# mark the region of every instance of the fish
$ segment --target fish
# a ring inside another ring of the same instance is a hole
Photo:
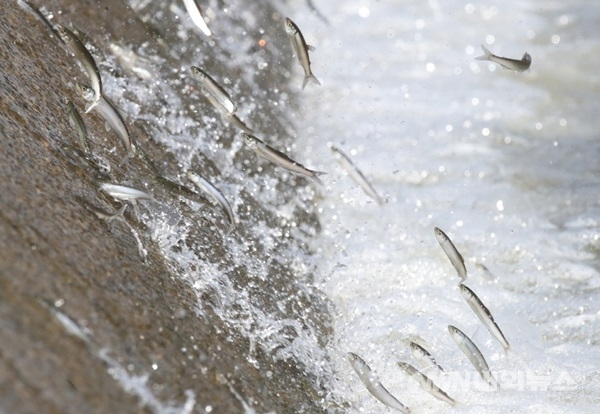
[[[131,49],[120,45],[116,43],[110,43],[109,48],[112,54],[116,57],[119,64],[122,68],[128,72],[131,72],[144,80],[149,80],[156,76],[156,71],[154,68],[154,62],[150,59],[140,55]]]
[[[283,168],[293,172],[310,178],[320,184],[322,184],[318,176],[325,174],[324,172],[314,171],[307,168],[293,160],[283,153],[266,144],[255,136],[244,133],[242,133],[245,143],[260,156],[273,163]]]
[[[433,366],[437,368],[440,372],[444,372],[444,369],[438,364],[433,356],[423,347],[415,342],[411,341],[409,345],[413,357],[419,361],[422,361],[429,366]]]
[[[89,152],[89,148],[87,144],[87,129],[85,124],[79,113],[72,102],[68,99],[65,99],[65,104],[69,111],[69,120],[72,126],[76,128],[78,135],[78,140],[80,145],[82,149],[85,153]]]
[[[458,275],[464,282],[467,278],[467,272],[463,258],[451,240],[442,230],[435,226],[434,231],[435,237],[457,272]]]
[[[119,200],[126,201],[149,200],[153,200],[153,196],[147,192],[130,187],[126,186],[108,183],[104,183],[100,185],[100,190],[106,193],[112,197]]]
[[[409,364],[402,362],[397,362],[398,366],[409,376],[413,379],[427,392],[434,396],[434,397],[451,405],[455,405],[456,401],[452,398],[445,392],[436,385],[432,380],[415,368]]]
[[[457,328],[449,324],[448,330],[453,340],[473,365],[483,380],[487,382],[493,389],[498,389],[499,385],[493,376],[486,361],[481,352],[469,337]]]
[[[398,410],[401,412],[406,414],[410,413],[410,409],[403,404],[392,395],[381,383],[376,375],[361,357],[349,351],[348,356],[350,363],[369,392],[376,398],[387,406]]]
[[[489,310],[472,290],[462,283],[459,286],[460,292],[464,299],[487,329],[502,345],[506,351],[509,350],[510,346],[504,335],[495,321]]]
[[[121,116],[111,102],[103,96],[101,96],[99,101],[93,107],[105,120],[117,134],[128,154],[128,156],[132,156],[134,154],[134,150],[129,133]],[[93,89],[86,85],[78,83],[76,84],[82,96],[89,102],[95,102],[95,93]]]
[[[350,176],[363,190],[366,194],[374,200],[377,204],[381,205],[383,204],[383,200],[363,174],[354,164],[348,156],[340,149],[332,145],[331,149],[333,152],[339,155],[338,160],[343,168],[347,171]]]
[[[57,31],[60,37],[65,43],[70,51],[80,62],[89,77],[94,93],[94,99],[84,112],[88,113],[98,104],[99,104],[102,97],[102,86],[101,75],[93,57],[81,41],[77,38],[75,34],[65,27],[57,24]]]
[[[215,186],[198,174],[192,171],[188,171],[187,174],[188,178],[200,189],[214,200],[221,208],[224,211],[229,223],[227,234],[231,233],[235,228],[236,225],[233,211],[230,205],[224,196]]]
[[[530,54],[526,52],[520,60],[504,57],[500,57],[495,55],[488,49],[483,45],[481,45],[484,55],[474,58],[477,60],[486,60],[491,61],[500,65],[505,68],[519,72],[523,72],[529,69],[532,62],[532,58]]]
[[[308,82],[311,81],[317,85],[321,85],[320,81],[314,76],[311,70],[308,52],[310,50],[314,50],[314,47],[307,45],[303,36],[297,25],[290,19],[286,17],[285,20],[285,29],[294,49],[295,53],[298,58],[300,64],[304,71],[305,75],[302,86],[303,90]]]
[[[237,108],[229,94],[208,74],[197,66],[191,66],[190,70],[193,76],[200,81],[203,90],[210,95],[210,97],[214,98],[215,102],[210,102],[220,111],[229,114],[233,114],[236,112]]]
[[[183,0],[186,9],[191,19],[195,26],[201,30],[206,36],[211,36],[211,32],[207,24],[202,15],[198,5],[197,4],[196,0]]]

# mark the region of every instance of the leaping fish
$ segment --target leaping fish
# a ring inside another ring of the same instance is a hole
[[[331,150],[335,153],[339,155],[338,160],[341,165],[348,173],[351,178],[362,188],[365,193],[379,204],[379,205],[383,204],[383,200],[371,184],[365,177],[362,172],[358,169],[346,154],[340,149],[332,145]]]
[[[532,62],[531,55],[526,52],[520,60],[502,57],[495,55],[488,49],[483,45],[481,45],[484,55],[474,58],[477,60],[486,60],[491,61],[500,65],[505,68],[519,72],[526,71],[530,66]]]
[[[98,104],[99,104],[102,96],[102,84],[100,72],[92,56],[80,40],[76,36],[75,34],[65,27],[57,24],[57,31],[62,40],[63,40],[71,52],[80,62],[90,79],[94,93],[94,99],[85,111],[87,113]]]
[[[459,285],[460,292],[468,304],[480,320],[492,335],[501,343],[505,350],[509,350],[510,345],[488,309],[474,292],[470,288],[463,284]]]
[[[195,25],[197,27],[207,36],[211,36],[211,32],[208,26],[201,13],[198,5],[195,0],[183,0],[186,9],[192,21]]]
[[[133,155],[133,148],[128,130],[127,129],[123,120],[118,112],[110,102],[103,96],[101,96],[98,102],[93,104],[92,108],[98,112],[118,135],[129,156]],[[82,96],[88,101],[95,102],[94,90],[88,86],[78,83],[77,86]]]
[[[108,183],[104,183],[100,186],[100,190],[106,193],[112,197],[119,200],[127,201],[148,200],[152,200],[153,196],[147,192],[130,187],[126,186]]]
[[[196,66],[191,66],[190,70],[193,76],[200,81],[203,90],[211,96],[218,105],[216,105],[211,101],[216,108],[221,112],[224,112],[228,114],[232,114],[236,112],[237,108],[229,94],[209,75],[202,69]]]
[[[457,328],[449,324],[448,329],[453,340],[469,360],[480,375],[482,379],[495,389],[499,389],[499,385],[493,376],[486,361],[481,352],[469,337]]]
[[[415,368],[409,364],[402,362],[397,362],[398,366],[409,376],[417,382],[425,391],[429,393],[436,398],[447,403],[454,406],[457,402],[446,393],[437,386],[432,380]]]
[[[235,219],[233,211],[230,205],[222,193],[213,185],[208,181],[198,174],[192,171],[188,171],[187,174],[188,178],[200,189],[205,193],[211,197],[221,208],[225,213],[227,217],[229,224],[228,234],[234,230],[235,226]]]
[[[310,50],[314,50],[314,47],[307,45],[303,36],[297,25],[293,21],[288,18],[285,18],[285,26],[286,32],[291,41],[294,50],[305,73],[305,75],[302,86],[302,89],[304,89],[309,80],[319,85],[321,85],[320,81],[314,76],[311,70],[308,52]]]
[[[387,406],[398,410],[403,413],[408,414],[411,410],[399,401],[383,386],[376,375],[361,357],[349,351],[348,355],[349,361],[361,380],[372,395]]]
[[[290,158],[285,154],[269,146],[259,139],[252,135],[242,133],[245,143],[260,156],[273,163],[283,168],[298,174],[311,178],[318,183],[322,184],[318,176],[326,173],[311,170],[298,163]]]
[[[435,237],[452,264],[461,280],[464,281],[467,279],[467,272],[463,258],[451,240],[442,230],[435,226],[434,231]]]
[[[411,341],[409,346],[412,354],[414,358],[425,363],[428,366],[433,366],[437,368],[440,372],[444,372],[443,368],[437,363],[435,359],[426,349],[415,342]]]

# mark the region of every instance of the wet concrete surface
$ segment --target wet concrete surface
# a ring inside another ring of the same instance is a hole
[[[125,182],[145,189],[157,175],[180,177],[181,171],[174,155],[152,137],[155,126],[140,116],[127,119],[127,126],[145,155],[122,162],[125,154],[112,131],[107,131],[100,116],[84,116],[89,131],[96,131],[90,145],[110,163],[109,172],[77,149],[76,132],[70,124],[61,99],[68,97],[82,110],[83,102],[74,89],[74,81],[88,80],[49,27],[11,0],[4,3],[0,17],[0,166],[2,178],[0,201],[0,413],[22,413],[245,412],[244,403],[259,412],[324,412],[318,393],[326,392],[327,383],[318,389],[299,361],[280,361],[258,348],[254,364],[247,361],[248,340],[202,303],[217,302],[219,298],[201,297],[181,278],[173,277],[178,268],[167,261],[135,210],[126,210],[125,219],[137,231],[148,254],[145,260],[139,255],[138,244],[128,226],[117,220],[105,222],[90,211],[90,206],[115,211],[120,205],[98,191],[99,182]],[[166,29],[177,22],[162,2],[155,2],[136,11],[122,1],[62,1],[43,2],[46,11],[53,12],[52,22],[81,29],[97,48],[107,53],[110,40],[126,40],[128,44],[146,44],[175,68],[191,58],[179,45],[177,30]],[[236,285],[253,291],[266,312],[283,312],[294,318],[294,309],[279,310],[272,302],[292,294],[303,298],[324,345],[330,333],[327,301],[316,291],[298,287],[298,282],[275,261],[271,267],[272,281],[268,286],[252,283],[246,268],[235,268]],[[208,260],[227,262],[219,222],[202,217],[195,233],[212,247],[200,246]],[[233,7],[228,23],[251,37],[253,28],[244,29],[250,13],[267,28],[277,25],[272,20],[278,13],[266,2],[256,2],[241,16],[234,16],[241,6]],[[154,197],[177,205],[182,214],[192,214],[186,204],[166,187],[153,186]],[[253,216],[277,224],[272,209],[246,194]],[[283,89],[289,88],[286,70],[274,69],[268,76],[255,78],[257,84],[278,81]],[[295,220],[319,231],[314,212],[296,211]],[[158,115],[165,109],[159,99],[144,103],[143,115]],[[252,121],[281,119],[282,114],[266,107]],[[280,135],[286,128],[282,121],[262,125],[262,131]],[[197,36],[198,47],[204,47],[208,56],[220,47]],[[236,130],[226,126],[221,139],[225,146],[232,144]],[[285,181],[274,175],[277,187],[291,186],[302,178],[287,177]],[[218,166],[202,158],[203,171],[218,173]],[[177,74],[164,67],[162,74],[173,77],[164,82],[177,82]],[[163,6],[165,15],[159,22],[143,16],[159,16]],[[244,65],[245,59],[232,59],[229,65]],[[137,383],[142,386],[129,389],[122,382]],[[251,237],[240,226],[239,237]],[[240,222],[253,220],[240,212]],[[220,60],[229,52],[223,49],[217,54]],[[152,207],[137,206],[148,215]],[[215,31],[228,27],[215,23]],[[265,56],[258,48],[248,50]],[[260,253],[260,240],[253,241]],[[273,36],[274,42],[286,40]]]

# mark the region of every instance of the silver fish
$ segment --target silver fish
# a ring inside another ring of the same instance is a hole
[[[461,350],[470,361],[480,375],[482,379],[495,389],[499,389],[499,385],[493,376],[486,361],[485,360],[481,352],[469,337],[457,328],[449,324],[448,329],[451,336],[454,341]]]
[[[458,275],[463,281],[467,279],[467,271],[465,265],[464,260],[461,254],[460,254],[451,240],[442,230],[435,226],[434,231],[435,237],[457,272]]]
[[[468,304],[480,320],[492,335],[501,343],[505,350],[509,350],[510,346],[504,335],[495,321],[489,310],[472,290],[464,284],[459,285],[460,292]]]
[[[224,119],[228,122],[234,125],[243,131],[248,134],[254,134],[255,132],[250,128],[235,114],[228,114],[223,116]]]
[[[288,18],[285,18],[285,26],[286,32],[291,41],[293,48],[305,73],[305,75],[302,86],[302,89],[304,89],[309,80],[319,85],[321,85],[320,81],[312,74],[308,52],[310,50],[314,50],[314,47],[307,45],[303,36],[297,25],[293,21]]]
[[[309,177],[321,184],[322,184],[318,176],[326,173],[310,170],[293,160],[283,153],[269,146],[259,139],[252,135],[241,133],[244,139],[246,144],[260,156],[277,165],[292,172]]]
[[[65,99],[65,104],[69,111],[69,120],[72,126],[76,128],[78,135],[78,139],[83,151],[87,153],[89,150],[87,143],[87,129],[83,120],[74,105],[69,99]]]
[[[128,72],[132,72],[136,75],[145,80],[149,80],[156,76],[156,72],[154,68],[154,62],[150,59],[140,55],[131,49],[115,43],[110,43],[109,48],[111,52],[117,59],[120,66]]]
[[[192,21],[195,25],[197,27],[207,36],[211,36],[211,32],[206,22],[203,17],[197,4],[195,0],[183,0],[186,9]]]
[[[112,197],[119,200],[127,201],[148,200],[152,200],[153,196],[147,192],[130,187],[121,185],[106,183],[104,183],[100,186],[100,190],[106,193]]]
[[[203,70],[196,66],[191,66],[190,70],[194,77],[199,80],[204,91],[214,98],[218,105],[212,104],[221,112],[231,114],[235,113],[237,109],[229,94],[211,77]]]
[[[377,399],[389,407],[396,409],[404,413],[410,413],[410,409],[399,401],[383,386],[375,374],[362,358],[350,351],[348,354],[349,361],[361,380],[365,385],[368,391]]]
[[[227,232],[229,235],[234,229],[236,224],[234,214],[232,209],[230,205],[224,196],[215,186],[198,174],[192,171],[188,171],[187,174],[188,178],[200,189],[212,198],[222,209],[225,213],[229,222],[229,228]]]
[[[491,61],[500,65],[508,69],[513,70],[518,72],[522,72],[528,70],[532,62],[531,54],[525,53],[520,60],[503,57],[496,56],[488,49],[483,45],[481,45],[484,55],[474,58],[477,60],[486,60]]]
[[[90,79],[94,93],[95,93],[93,102],[87,107],[86,114],[99,103],[102,96],[102,86],[101,75],[93,57],[80,40],[68,29],[60,25],[57,25],[57,31],[62,40],[63,40],[71,52],[80,62]]]
[[[101,96],[99,101],[95,104],[95,93],[93,89],[85,85],[77,83],[77,86],[81,94],[87,101],[92,102],[92,108],[97,111],[117,134],[128,153],[128,156],[132,156],[134,151],[131,141],[129,133],[121,116],[111,102],[103,96]]]
[[[366,194],[374,200],[380,205],[383,204],[383,200],[373,187],[369,181],[365,178],[361,171],[357,168],[346,154],[340,149],[332,145],[331,149],[333,152],[339,155],[338,160],[343,168],[347,171],[350,176],[363,190]]]
[[[398,366],[409,376],[413,379],[427,392],[434,396],[434,397],[451,405],[455,405],[456,401],[452,398],[435,384],[434,384],[432,380],[415,368],[409,364],[402,362],[398,362]]]
[[[437,368],[440,372],[444,372],[443,368],[438,364],[433,356],[424,348],[420,345],[416,343],[411,341],[409,346],[412,354],[415,359],[423,362],[428,366],[433,366]]]

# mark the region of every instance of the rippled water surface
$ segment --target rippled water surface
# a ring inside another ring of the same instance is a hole
[[[323,2],[317,6],[330,23],[326,24],[300,4],[289,12],[316,50],[311,53],[313,72],[323,85],[308,84],[297,122],[299,139],[296,151],[318,168],[327,171],[320,208],[323,232],[312,244],[317,249],[322,287],[335,303],[335,341],[330,345],[338,375],[335,397],[352,405],[350,411],[385,412],[386,407],[370,395],[345,358],[350,351],[362,356],[394,396],[417,412],[442,412],[454,410],[421,390],[398,367],[396,361],[406,361],[422,369],[462,404],[459,411],[490,412],[534,410],[538,412],[592,412],[599,401],[600,316],[599,229],[597,110],[600,66],[598,32],[600,11],[589,2],[467,2],[463,1],[381,2],[364,0]],[[458,277],[433,235],[436,226],[447,232],[465,258],[469,285],[490,309],[512,346],[508,355],[487,332],[457,291]],[[502,389],[494,393],[485,386],[447,333],[449,324],[458,326],[479,345]],[[379,206],[348,177],[328,148],[332,144],[346,152],[387,202]],[[481,54],[480,43],[500,55],[519,59],[527,51],[534,58],[529,72],[515,73],[490,62],[473,60]],[[408,350],[408,339],[426,345],[448,373],[442,376],[415,361]],[[302,74],[299,65],[294,75],[300,88]]]

